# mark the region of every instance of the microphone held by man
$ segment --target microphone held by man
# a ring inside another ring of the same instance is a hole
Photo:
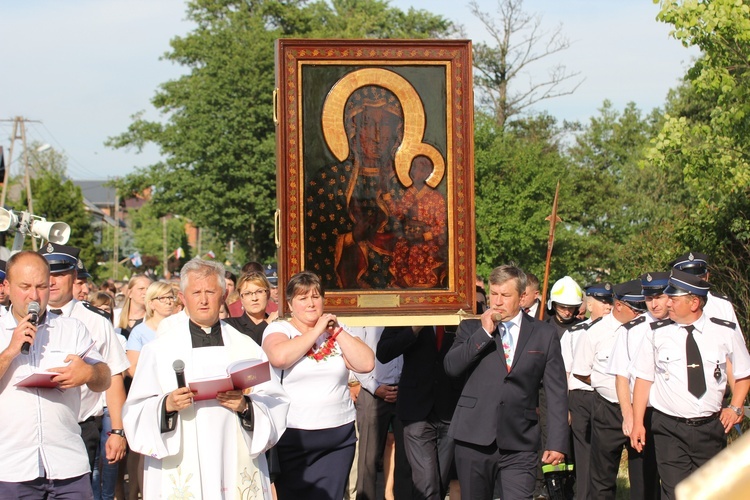
[[[38,325],[40,306],[38,302],[32,301],[28,305],[29,323],[34,326]],[[21,353],[25,355],[29,355],[31,344],[28,340],[22,344]]]

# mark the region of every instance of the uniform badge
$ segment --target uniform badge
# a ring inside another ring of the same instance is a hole
[[[689,260],[691,261],[695,260],[694,256],[691,251],[688,257]]]
[[[604,288],[608,291],[611,290],[611,285],[610,283],[606,283]]]
[[[653,279],[651,275],[649,274],[651,273],[647,274],[646,280],[649,282],[651,282]]]
[[[78,260],[77,263],[77,268],[79,269],[83,269],[83,264],[81,260]]]
[[[46,250],[48,253],[52,253],[54,252],[54,248],[51,243],[49,243],[46,248]]]

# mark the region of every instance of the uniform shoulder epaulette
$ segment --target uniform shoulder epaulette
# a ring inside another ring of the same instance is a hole
[[[87,302],[83,301],[79,302],[87,309],[90,311],[94,312],[102,316],[108,320],[110,320],[110,317],[108,313],[94,306]]]
[[[587,329],[601,321],[604,317],[605,316],[602,316],[600,317],[588,324],[588,325]]]
[[[717,298],[724,300],[728,302],[732,303],[732,301],[728,296],[724,295],[714,294],[712,292],[711,296]]]
[[[641,315],[630,321],[622,325],[628,330],[639,324],[643,323],[646,319],[645,315]]]
[[[592,323],[582,323],[584,322],[574,325],[567,330],[571,332],[572,332],[580,330],[586,330],[590,327]]]
[[[710,319],[711,322],[727,327],[731,329],[735,329],[737,325],[734,322],[718,318],[712,317]]]
[[[650,324],[651,329],[654,330],[675,323],[670,319],[665,319],[663,320],[655,321]]]

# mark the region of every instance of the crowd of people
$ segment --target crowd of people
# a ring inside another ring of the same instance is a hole
[[[258,263],[247,263],[238,277],[211,260],[193,259],[183,266],[177,283],[135,274],[119,291],[111,281],[94,288],[76,247],[48,243],[38,252],[16,252],[3,267],[0,291],[0,404],[9,423],[0,430],[0,498],[148,498],[409,499],[576,498],[615,499],[620,456],[627,450],[630,498],[674,498],[676,485],[726,446],[726,433],[743,418],[745,398],[750,388],[750,358],[731,303],[710,291],[708,257],[695,251],[677,258],[667,270],[653,270],[625,283],[596,283],[583,289],[568,275],[553,283],[548,297],[540,297],[538,278],[511,264],[491,271],[487,288],[478,276],[478,315],[456,325],[348,327],[325,308],[325,286],[319,275],[303,270],[284,283],[289,317],[278,318],[278,278]],[[269,362],[268,380],[246,389],[223,388],[209,398],[191,388],[191,381],[222,378],[233,364],[251,359]]]

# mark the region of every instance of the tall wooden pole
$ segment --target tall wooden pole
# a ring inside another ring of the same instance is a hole
[[[558,179],[553,203],[551,215],[546,218],[550,223],[550,228],[547,247],[547,252],[541,300],[539,311],[539,320],[543,319],[546,306],[546,301],[549,277],[552,253],[557,222],[561,222],[561,219],[557,216],[558,208],[558,201],[560,182]]]

